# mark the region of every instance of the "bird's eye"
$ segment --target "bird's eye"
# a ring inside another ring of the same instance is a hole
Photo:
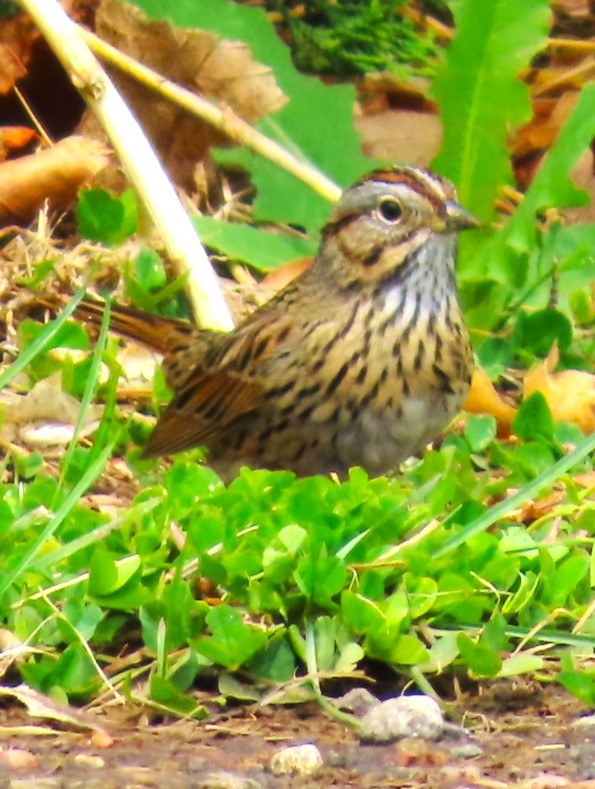
[[[379,204],[379,211],[382,218],[388,222],[393,223],[397,222],[401,218],[402,212],[400,204],[394,198],[383,198]]]

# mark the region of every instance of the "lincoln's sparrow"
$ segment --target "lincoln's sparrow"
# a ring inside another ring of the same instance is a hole
[[[208,462],[227,479],[242,465],[293,470],[300,474],[336,472],[343,476],[351,466],[360,465],[374,475],[387,472],[411,454],[419,453],[457,413],[469,387],[473,359],[457,298],[454,271],[457,249],[456,232],[478,224],[456,201],[456,192],[450,182],[416,167],[395,166],[370,173],[344,193],[322,233],[321,245],[312,267],[229,333],[202,330],[189,324],[119,307],[112,307],[113,330],[163,354],[163,367],[174,396],[161,417],[145,449],[145,456],[164,455],[202,444],[209,448]],[[101,304],[86,299],[78,309],[77,316],[96,322],[101,319]]]

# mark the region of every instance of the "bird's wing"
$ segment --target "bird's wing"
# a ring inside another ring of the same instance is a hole
[[[172,453],[203,444],[208,445],[228,432],[238,418],[255,410],[262,401],[267,385],[264,368],[275,355],[287,347],[292,329],[291,321],[265,310],[257,319],[246,323],[227,335],[221,334],[175,392],[173,398],[160,418],[143,454],[148,457]]]
[[[225,371],[198,373],[191,376],[182,390],[175,395],[162,415],[143,452],[144,457],[153,457],[173,453],[203,444],[209,444],[213,438],[225,432],[237,418],[253,410],[258,402],[264,388],[259,381],[246,379]]]

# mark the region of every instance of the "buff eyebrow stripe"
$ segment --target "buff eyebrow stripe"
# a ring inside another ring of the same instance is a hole
[[[437,180],[432,180],[431,185],[428,181],[421,173],[415,173],[408,169],[396,167],[393,169],[373,171],[363,178],[359,183],[373,182],[391,184],[402,184],[420,193],[436,208],[440,206],[445,198],[441,183]],[[437,189],[432,189],[433,185]]]

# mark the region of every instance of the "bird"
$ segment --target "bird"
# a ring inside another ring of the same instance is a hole
[[[111,306],[110,326],[117,334],[140,343],[163,356],[163,369],[173,397],[159,418],[144,450],[145,458],[169,455],[197,446],[207,447],[207,463],[227,482],[244,467],[294,471],[299,476],[334,473],[343,480],[353,466],[361,466],[373,477],[395,471],[405,458],[422,453],[459,412],[469,388],[473,369],[473,356],[454,281],[459,232],[479,226],[476,218],[459,204],[455,188],[447,179],[416,166],[393,165],[373,170],[344,191],[322,231],[318,251],[311,267],[228,332],[204,329],[183,320],[167,318],[115,304]],[[75,312],[77,318],[96,324],[102,322],[103,303],[86,296]]]

